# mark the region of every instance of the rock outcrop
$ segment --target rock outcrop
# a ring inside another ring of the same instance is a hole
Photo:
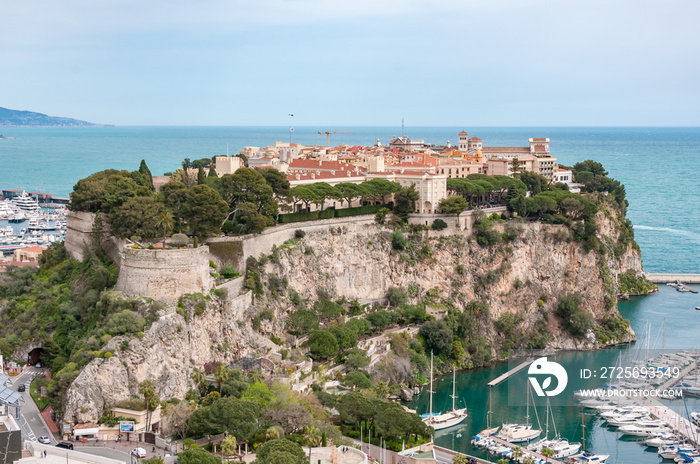
[[[183,397],[193,385],[190,376],[193,368],[213,361],[228,362],[243,355],[264,353],[274,346],[268,337],[272,334],[284,338],[285,320],[294,307],[290,299],[291,290],[312,302],[321,294],[349,300],[384,300],[390,287],[406,289],[410,302],[424,302],[438,316],[449,308],[464,310],[472,300],[486,301],[490,309],[482,330],[494,348],[502,336],[494,323],[508,313],[518,316],[518,331],[524,334],[549,333],[547,348],[562,349],[593,349],[601,346],[594,332],[580,338],[566,331],[556,309],[558,298],[577,293],[582,297],[581,309],[591,314],[597,322],[619,317],[616,305],[618,275],[628,271],[642,275],[641,256],[633,241],[621,245],[619,219],[615,210],[603,208],[597,217],[599,238],[605,253],[595,250],[587,252],[581,242],[573,241],[566,227],[516,221],[498,222],[493,225],[508,238],[498,244],[484,247],[478,245],[471,234],[457,232],[451,235],[423,230],[411,237],[405,250],[394,250],[391,243],[392,231],[377,225],[349,225],[310,230],[301,239],[272,251],[272,258],[258,268],[263,272],[264,294],[255,298],[242,287],[243,277],[237,279],[226,298],[185,299],[184,307],[166,306],[159,318],[142,337],[128,340],[128,349],[123,336],[111,340],[106,348],[114,354],[110,359],[95,359],[82,371],[67,392],[64,418],[69,423],[93,421],[100,416],[104,407],[137,394],[139,382],[154,379],[160,398]],[[630,328],[604,343],[619,343],[634,339]],[[286,281],[284,291],[272,290],[273,279]],[[263,311],[268,311],[268,317],[259,317]]]

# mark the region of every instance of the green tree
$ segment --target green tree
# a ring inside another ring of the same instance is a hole
[[[306,210],[310,210],[310,203],[315,202],[317,197],[316,192],[307,185],[298,185],[290,189],[290,195],[292,200],[295,204],[300,202],[303,203]]]
[[[376,412],[376,407],[375,402],[364,394],[358,391],[354,391],[343,395],[337,404],[337,409],[340,414],[341,421],[347,424],[354,424],[357,430],[359,422],[366,421],[373,417]]]
[[[205,381],[205,374],[203,370],[199,368],[195,367],[190,375],[191,380],[193,381],[201,397],[202,392],[201,388]]]
[[[221,460],[207,451],[201,448],[192,448],[178,454],[178,461],[182,464],[221,464]]]
[[[362,183],[363,192],[366,198],[376,201],[381,201],[381,203],[387,203],[388,196],[398,192],[401,188],[400,184],[384,179],[376,178]]]
[[[168,211],[162,210],[158,215],[157,220],[157,224],[163,228],[163,246],[165,249],[165,243],[167,235],[167,231],[171,229],[173,220],[171,215]]]
[[[347,386],[354,387],[362,389],[369,389],[371,386],[371,382],[365,373],[356,370],[347,373],[345,377],[344,384]]]
[[[453,333],[449,326],[442,320],[438,321],[428,321],[421,327],[419,333],[424,337],[426,344],[427,351],[432,351],[436,354],[451,354],[453,343]]]
[[[121,205],[131,198],[141,196],[151,196],[151,191],[145,186],[139,185],[128,171],[106,170],[91,175],[78,181],[75,185],[71,194],[70,209],[74,211],[99,212],[109,213],[115,208]]]
[[[186,203],[186,212],[185,217],[189,226],[195,235],[201,237],[207,237],[217,232],[221,224],[228,212],[228,207],[226,203],[216,191],[206,185],[196,185],[188,191]]]
[[[262,175],[266,182],[272,189],[274,197],[278,202],[283,202],[290,196],[290,184],[286,177],[285,173],[273,168],[256,168],[256,171]]]
[[[250,384],[248,388],[243,393],[241,399],[255,403],[260,406],[261,409],[267,407],[274,396],[273,392],[269,388],[266,384],[260,381],[257,381]]]
[[[247,168],[240,168],[233,174],[226,174],[221,177],[222,193],[223,197],[233,209],[244,203],[250,203],[254,205],[254,210],[258,213],[268,218],[268,225],[274,225],[276,216],[278,212],[278,206],[273,196],[273,189],[267,182],[264,176],[256,170]]]
[[[302,440],[305,445],[309,447],[316,447],[321,444],[322,436],[321,431],[317,427],[309,425],[309,426],[305,427],[303,433]]]
[[[219,393],[221,396],[222,389],[224,384],[230,376],[230,370],[226,366],[222,365],[218,367],[218,368],[214,375],[216,380],[219,385]]]
[[[521,170],[520,163],[517,157],[514,157],[511,162],[510,165],[510,169],[513,175],[516,176]]]
[[[316,330],[310,334],[307,342],[310,350],[310,355],[313,359],[322,361],[337,355],[339,350],[339,345],[335,336],[329,330]]]
[[[195,435],[213,435],[222,433],[226,431],[240,439],[248,439],[259,426],[260,407],[256,402],[233,398],[224,398],[218,400],[210,406],[199,408],[193,413],[188,422],[189,427]]]
[[[202,166],[200,165],[198,168],[197,179],[197,183],[198,185],[202,185],[206,184],[206,175]]]
[[[151,172],[146,163],[142,158],[139,168],[139,172],[143,177],[152,191],[154,190],[153,180]]]
[[[342,199],[340,192],[334,187],[325,182],[317,182],[308,186],[308,187],[314,194],[312,201],[317,207],[320,211],[322,209],[325,202],[329,200],[338,199]]]
[[[370,360],[365,351],[359,348],[355,347],[350,350],[346,355],[346,364],[355,369],[358,369],[369,365]]]
[[[234,454],[236,454],[237,450],[237,441],[235,436],[230,435],[225,438],[224,439],[221,444],[221,449],[222,455],[228,457]]]
[[[412,185],[400,189],[394,194],[395,203],[394,212],[404,223],[408,222],[409,215],[415,211],[415,203],[419,198],[419,193],[413,183]]]
[[[161,187],[158,194],[167,208],[174,213],[177,220],[177,230],[179,233],[182,229],[182,215],[187,199],[188,188],[184,183],[174,180],[172,180]]]
[[[286,439],[277,439],[268,441],[259,446],[256,451],[257,464],[307,464],[307,459],[305,453],[299,444]]]
[[[458,214],[466,210],[468,206],[467,200],[462,196],[457,195],[453,195],[442,199],[439,204],[438,209],[448,214]]]
[[[155,385],[153,381],[147,379],[139,384],[139,393],[143,396],[146,403],[147,416],[146,421],[146,431],[150,431],[151,411],[155,410],[160,400],[156,392]]]
[[[363,184],[347,183],[340,183],[335,185],[340,197],[347,201],[348,207],[351,207],[353,199],[364,197],[362,196],[365,195],[365,190]]]

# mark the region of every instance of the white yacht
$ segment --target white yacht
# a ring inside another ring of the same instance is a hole
[[[11,200],[14,205],[22,211],[26,213],[35,213],[39,211],[39,206],[38,201],[23,191],[19,196],[15,197]]]
[[[640,436],[645,437],[650,437],[656,434],[666,432],[671,432],[671,430],[665,422],[660,420],[641,420],[632,424],[619,427],[618,431],[626,435]]]

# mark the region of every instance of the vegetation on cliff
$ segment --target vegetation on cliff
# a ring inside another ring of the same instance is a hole
[[[23,358],[32,347],[43,348],[41,360],[53,372],[53,379],[48,387],[50,402],[60,415],[63,393],[84,366],[97,357],[110,357],[113,353],[103,350],[104,345],[113,337],[121,335],[139,336],[156,319],[160,304],[142,299],[124,299],[108,291],[116,282],[117,270],[103,253],[88,254],[83,263],[70,259],[63,244],[54,244],[42,254],[39,269],[30,267],[10,268],[0,276],[0,351],[6,359]]]

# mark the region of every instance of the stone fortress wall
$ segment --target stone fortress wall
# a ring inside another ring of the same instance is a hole
[[[360,228],[375,226],[374,214],[358,216],[283,224],[268,229],[259,234],[236,237],[216,237],[208,240],[207,244],[197,248],[175,249],[140,249],[128,247],[126,240],[109,236],[106,216],[103,219],[105,235],[102,245],[120,270],[116,288],[129,296],[142,296],[168,303],[176,303],[181,295],[200,292],[207,293],[213,286],[213,280],[209,274],[209,259],[219,266],[231,265],[241,274],[245,274],[245,264],[248,257],[258,257],[271,251],[273,246],[280,246],[286,241],[294,237],[295,231],[315,232],[335,227]],[[67,218],[67,229],[65,245],[72,259],[83,260],[85,252],[92,246],[92,231],[95,218],[95,213],[70,212]],[[438,217],[448,222],[448,228],[441,232],[431,231],[435,235],[453,234],[455,229],[470,231],[473,221],[471,210],[458,215],[411,215],[411,223],[429,225]],[[236,299],[242,290],[243,277],[225,286],[231,300]],[[487,215],[506,212],[506,207],[488,209],[484,211]]]

